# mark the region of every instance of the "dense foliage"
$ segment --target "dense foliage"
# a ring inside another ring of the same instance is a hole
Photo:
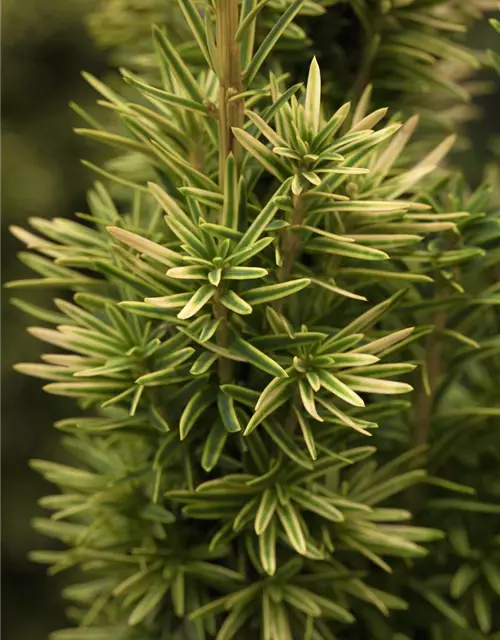
[[[122,151],[103,168],[88,163],[110,186],[97,182],[89,195],[89,213],[76,214],[83,221],[31,219],[32,230],[12,229],[29,250],[19,257],[41,277],[12,283],[11,287],[58,287],[71,293],[48,310],[16,298],[13,303],[43,323],[29,332],[62,352],[44,354],[42,363],[22,363],[17,370],[49,381],[46,391],[78,400],[80,414],[57,423],[76,466],[37,460],[32,465],[60,490],[41,502],[53,515],[35,521],[36,529],[63,542],[64,549],[32,553],[53,572],[74,568],[80,576],[65,591],[74,628],[54,633],[54,640],[252,639],[275,640],[345,638],[463,640],[499,637],[500,555],[500,441],[496,426],[500,413],[495,382],[500,369],[498,332],[500,211],[489,205],[489,185],[470,190],[463,177],[443,164],[456,139],[441,128],[457,125],[457,101],[466,97],[459,79],[482,62],[453,39],[486,3],[423,0],[335,3],[220,0],[202,5],[180,0],[164,28],[155,27],[151,50],[120,11],[119,29],[107,43],[133,45],[121,92],[87,75],[106,111],[103,118],[74,107],[87,124],[77,132]],[[360,29],[360,42],[343,42],[342,26],[350,21]],[[451,108],[440,124],[435,105]]]

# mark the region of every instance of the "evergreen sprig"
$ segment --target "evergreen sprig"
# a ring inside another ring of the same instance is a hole
[[[31,335],[60,350],[16,369],[47,381],[45,391],[76,399],[83,412],[55,424],[75,462],[66,464],[36,460],[31,465],[60,491],[40,501],[53,515],[33,522],[38,531],[63,543],[64,548],[32,554],[53,573],[74,568],[82,576],[64,592],[75,627],[54,633],[54,640],[253,639],[273,640],[351,638],[493,638],[500,622],[494,600],[500,593],[498,435],[493,429],[500,413],[494,381],[498,366],[498,210],[490,206],[487,184],[470,193],[463,179],[442,165],[456,138],[452,134],[432,146],[412,141],[420,119],[370,107],[376,65],[371,62],[351,104],[326,93],[317,59],[311,56],[306,78],[286,73],[286,34],[306,35],[294,22],[303,12],[318,13],[323,5],[298,1],[282,4],[220,0],[199,7],[189,0],[178,0],[189,48],[158,26],[153,33],[156,73],[122,70],[123,95],[87,75],[116,121],[104,127],[79,108],[88,126],[77,133],[119,149],[122,155],[102,167],[86,163],[111,184],[95,183],[83,221],[30,219],[32,230],[12,229],[29,250],[19,256],[39,277],[11,283],[10,288],[49,287],[68,292],[48,310],[16,298],[13,303],[43,325],[29,328]],[[453,2],[378,3],[391,34],[379,31],[380,49],[406,59],[386,68],[387,81],[399,89],[410,68],[433,80],[426,90],[450,89],[430,70],[437,58],[458,57],[475,64],[469,53],[441,41],[434,32],[449,31]],[[351,3],[364,27],[373,29],[367,2]]]

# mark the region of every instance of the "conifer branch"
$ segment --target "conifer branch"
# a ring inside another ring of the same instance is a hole
[[[178,0],[184,30],[154,28],[155,56],[141,56],[147,78],[122,72],[135,97],[87,76],[105,108],[118,118],[102,132],[98,120],[77,109],[89,127],[77,132],[125,153],[96,171],[112,183],[110,191],[99,181],[89,194],[85,224],[67,219],[30,218],[31,231],[14,227],[12,232],[27,248],[19,257],[37,276],[8,284],[10,288],[64,288],[68,295],[50,310],[16,299],[14,305],[44,324],[28,332],[61,352],[43,354],[41,363],[20,363],[16,370],[47,381],[46,392],[75,399],[94,414],[61,420],[57,425],[78,461],[74,467],[37,460],[32,465],[61,491],[41,500],[54,516],[36,520],[36,528],[66,546],[32,555],[55,570],[83,568],[84,578],[64,593],[78,604],[69,609],[77,628],[55,633],[52,640],[145,640],[199,638],[210,640],[301,640],[311,638],[455,637],[455,630],[477,627],[485,638],[500,622],[493,606],[500,582],[500,539],[486,519],[498,515],[498,431],[489,428],[500,415],[494,371],[498,371],[498,312],[500,288],[496,280],[500,226],[485,186],[471,192],[458,173],[440,165],[453,144],[454,135],[435,144],[427,129],[415,131],[418,117],[406,120],[376,101],[381,91],[463,96],[462,88],[434,73],[440,60],[477,61],[446,33],[457,31],[465,11],[453,0],[400,2],[347,0],[351,8],[321,1]],[[300,13],[306,22],[344,15],[363,22],[367,36],[365,51],[342,51],[334,69],[354,60],[342,78],[310,54],[317,33],[293,22]],[[415,394],[404,378],[416,370],[424,343],[426,377]],[[310,62],[307,80],[289,65],[292,50]],[[436,542],[446,536],[438,554],[443,567],[436,581]],[[344,86],[352,68],[359,70],[354,86]],[[409,491],[410,510],[401,508],[401,496]]]

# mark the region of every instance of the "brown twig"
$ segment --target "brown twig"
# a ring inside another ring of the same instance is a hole
[[[217,0],[216,9],[216,26],[217,48],[220,70],[219,87],[219,178],[221,186],[223,185],[226,162],[228,155],[232,152],[238,162],[240,154],[240,147],[231,130],[235,127],[242,128],[244,119],[244,100],[229,100],[233,96],[243,92],[239,45],[235,39],[238,26],[238,0]]]
[[[231,130],[235,127],[242,128],[244,119],[244,105],[243,100],[230,100],[233,96],[243,92],[239,46],[235,38],[238,27],[238,0],[217,0],[216,7],[216,42],[220,73],[219,80],[219,184],[223,189],[226,164],[228,156],[232,153],[238,163],[241,149]],[[221,321],[216,333],[216,342],[223,347],[227,347],[229,340],[228,311],[219,301],[217,292],[214,304],[214,313]],[[233,376],[233,364],[231,360],[221,357],[218,363],[219,381],[223,384],[230,382]]]

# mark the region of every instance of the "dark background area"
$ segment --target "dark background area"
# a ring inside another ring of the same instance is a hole
[[[86,210],[85,194],[93,178],[79,162],[80,158],[98,159],[99,150],[72,133],[72,128],[80,123],[67,104],[71,99],[85,107],[96,98],[79,74],[82,68],[100,77],[109,70],[104,52],[98,51],[87,32],[85,20],[92,8],[93,0],[4,0],[2,32],[3,73],[2,102],[2,282],[30,275],[15,256],[22,247],[8,232],[9,225],[25,226],[29,217],[59,217]],[[19,293],[8,291],[2,297],[2,481],[2,582],[3,589],[2,628],[8,640],[43,640],[50,631],[65,624],[59,592],[65,576],[47,577],[44,567],[30,563],[26,556],[31,549],[48,547],[51,543],[30,529],[30,520],[42,513],[36,502],[40,496],[55,491],[27,467],[30,458],[62,459],[57,432],[50,427],[54,421],[77,410],[73,404],[43,393],[41,380],[27,378],[12,371],[14,362],[37,360],[43,345],[25,333],[25,327],[35,323],[11,305],[8,300]],[[500,91],[478,99],[484,116],[469,126],[472,147],[460,155],[459,160],[473,183],[481,180],[485,164],[494,160],[491,151],[494,135],[500,134]],[[495,46],[495,34],[485,20],[472,31],[471,44],[476,47]],[[54,296],[54,290],[19,292],[20,296],[40,304]]]
[[[70,99],[84,105],[96,98],[79,73],[83,68],[99,76],[106,72],[105,55],[98,51],[87,33],[84,19],[91,6],[91,2],[60,0],[6,0],[3,4],[2,45],[2,278],[3,282],[28,275],[30,271],[18,262],[17,254],[22,245],[8,232],[9,225],[25,226],[31,216],[46,217],[69,216],[73,211],[86,211],[85,193],[93,178],[78,160],[96,153],[90,145],[72,133],[72,127],[78,125],[78,119],[68,106]],[[25,327],[37,322],[24,316],[9,303],[10,297],[19,296],[41,304],[56,292],[47,290],[25,292],[2,291],[2,596],[2,631],[9,640],[44,640],[50,631],[65,625],[59,591],[65,577],[46,577],[44,566],[32,564],[26,556],[31,549],[47,547],[47,541],[30,528],[30,519],[43,513],[36,503],[41,495],[51,493],[55,490],[28,468],[29,458],[62,458],[57,445],[58,435],[50,426],[54,421],[75,411],[73,404],[43,393],[41,382],[12,372],[14,362],[37,360],[43,344],[25,335]]]

